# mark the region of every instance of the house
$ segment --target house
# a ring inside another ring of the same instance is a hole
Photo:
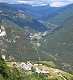
[[[20,66],[20,68],[25,70],[27,67],[26,63],[22,62],[21,62],[19,66]]]
[[[6,58],[6,56],[4,55],[2,55],[2,59],[5,60]]]
[[[41,65],[37,65],[39,66],[34,66],[35,72],[37,73],[48,74],[49,74],[49,71],[47,66]]]
[[[32,63],[28,61],[27,64],[28,71],[29,70],[31,70],[33,65],[32,64]]]
[[[22,62],[20,65],[20,68],[26,70],[27,71],[31,71],[32,67],[33,66],[31,62],[27,62],[27,63]]]

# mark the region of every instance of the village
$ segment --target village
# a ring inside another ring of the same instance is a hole
[[[11,68],[16,68],[22,70],[26,72],[33,72],[39,74],[50,75],[48,76],[52,77],[58,75],[60,76],[63,72],[64,74],[64,71],[50,67],[49,67],[46,65],[39,63],[32,63],[31,61],[23,62],[9,61],[6,60],[6,56],[4,55],[2,55],[2,60],[3,58],[6,62],[8,67],[9,66]],[[52,76],[52,75],[53,75],[54,76]]]
[[[21,69],[25,71],[33,71],[37,73],[48,74],[49,73],[48,68],[46,65],[35,63],[30,62],[30,61],[25,62],[21,62],[11,61],[6,60],[6,56],[4,55],[2,55],[2,60],[3,58],[6,62],[8,64],[6,65],[12,68],[16,68]]]
[[[29,61],[25,62],[7,62],[7,65],[10,67],[18,68],[23,70],[26,71],[33,71],[37,73],[48,74],[49,73],[48,68],[48,67],[42,64],[33,64]]]

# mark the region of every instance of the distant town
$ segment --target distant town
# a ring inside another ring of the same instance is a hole
[[[39,74],[47,74],[45,75],[51,74],[52,76],[52,72],[54,74],[60,74],[64,72],[58,69],[52,68],[40,63],[33,63],[29,61],[25,62],[21,62],[11,61],[6,60],[6,56],[4,55],[2,55],[2,59],[6,61],[8,67],[15,68],[16,68],[29,72],[27,71],[31,71]],[[14,58],[10,56],[9,55],[10,60],[14,60]]]

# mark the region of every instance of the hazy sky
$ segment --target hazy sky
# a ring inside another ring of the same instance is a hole
[[[50,6],[58,7],[67,5],[73,3],[73,0],[0,0],[0,2],[15,3],[21,3],[33,5],[45,5],[50,4]]]

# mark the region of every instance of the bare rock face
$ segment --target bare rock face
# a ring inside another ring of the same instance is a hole
[[[2,37],[6,36],[6,32],[4,26],[1,25],[0,30],[0,37]]]

